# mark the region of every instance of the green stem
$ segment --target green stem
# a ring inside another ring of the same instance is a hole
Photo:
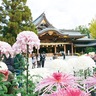
[[[28,66],[29,68],[28,59],[28,54],[29,46],[27,44],[27,55],[26,53],[27,61],[27,71],[26,69],[27,78],[26,89],[28,95]]]
[[[85,80],[87,76],[87,71],[85,69],[84,71],[84,76]]]
[[[1,50],[0,53],[0,62],[2,59]]]

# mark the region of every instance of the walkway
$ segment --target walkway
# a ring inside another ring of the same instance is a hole
[[[53,60],[53,57],[46,57],[45,63],[44,67],[45,65],[45,68],[47,68],[49,63]],[[29,69],[32,69],[32,58],[29,58]],[[78,56],[66,56],[65,60],[67,60],[71,58],[76,58]],[[60,56],[57,58],[62,59],[63,59],[63,56]]]

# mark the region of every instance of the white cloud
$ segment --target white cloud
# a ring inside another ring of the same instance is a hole
[[[73,27],[73,29],[80,25],[86,25],[86,27],[88,23],[92,21],[91,20],[95,17],[96,13],[96,0],[28,0],[27,4],[31,10],[32,12],[32,14],[33,20],[37,18],[41,13],[45,12],[45,14],[50,23],[57,28],[72,29]]]
[[[31,10],[33,19],[34,20],[41,14],[44,12],[45,12],[45,14],[48,20],[51,24],[57,28],[72,29],[73,29],[80,25],[86,25],[87,27],[88,23],[90,23],[92,19],[96,17],[96,0],[27,0],[27,4]],[[0,2],[1,4],[1,0]]]

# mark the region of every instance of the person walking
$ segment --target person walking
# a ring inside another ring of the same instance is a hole
[[[40,58],[41,66],[44,67],[45,61],[46,55],[45,57],[45,53],[44,51],[41,55],[40,53]]]
[[[62,52],[63,59],[65,59],[65,52]]]
[[[33,53],[32,56],[32,69],[35,68],[36,68],[36,66],[37,62],[35,53]]]
[[[40,68],[41,66],[40,58],[40,54],[39,53],[36,55],[37,63],[37,68]]]

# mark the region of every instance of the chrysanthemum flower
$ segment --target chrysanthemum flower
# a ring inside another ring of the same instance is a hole
[[[89,69],[93,69],[91,68],[96,67],[95,63],[93,59],[91,57],[82,55],[83,56],[80,56],[76,58],[73,58],[66,61],[68,62],[66,63],[71,64],[69,65],[73,67],[75,72],[78,72],[80,70],[85,70],[89,68]]]
[[[60,59],[57,59],[53,60],[53,61],[49,63],[48,67],[52,69],[56,72],[60,71],[61,72],[66,73],[73,74],[72,66],[71,66],[64,60]]]
[[[1,57],[3,54],[8,58],[10,55],[13,56],[13,51],[11,45],[6,42],[2,41],[0,41],[0,53]]]
[[[78,66],[75,67],[79,70],[81,69],[86,70],[86,69],[96,67],[95,63],[93,59],[91,57],[82,55],[83,56],[78,57],[77,64]]]
[[[0,73],[4,75],[4,77],[3,81],[6,81],[8,78],[9,73],[7,65],[3,62],[0,62]]]
[[[49,94],[45,94],[42,96],[66,96],[66,90],[63,88],[59,89],[61,90],[55,91],[53,93]]]
[[[85,80],[84,81],[83,83],[87,85],[87,90],[92,89],[93,90],[95,90],[96,88],[94,86],[96,86],[96,77],[89,77]],[[91,88],[93,87],[93,89]],[[91,91],[92,90],[90,90],[90,91]]]
[[[68,65],[72,67],[72,70],[71,71],[73,72],[79,69],[75,67],[77,67],[77,63],[78,59],[77,60],[78,57],[75,58],[71,58],[67,60]]]
[[[86,83],[90,83],[91,85],[91,83],[96,84],[96,77],[90,77],[86,79]]]
[[[58,73],[53,73],[52,76],[48,77],[44,79],[37,85],[36,90],[37,91],[39,91],[43,89],[44,87],[45,89],[44,88],[45,93],[47,90],[49,92],[50,90],[50,93],[55,85],[56,89],[57,90],[58,90],[63,87],[72,86],[76,85],[75,84],[75,77],[73,77],[73,76],[68,74],[64,74],[60,72],[56,72]]]
[[[61,89],[50,94],[45,94],[42,96],[89,96],[89,94],[83,91],[78,88],[67,87],[65,88],[61,88]]]
[[[3,81],[7,81],[9,73],[9,71],[7,70],[0,70],[0,74],[3,74],[4,75],[3,79],[4,77]]]
[[[33,47],[35,47],[37,49],[41,48],[40,47],[40,41],[38,37],[34,32],[30,31],[22,31],[24,32],[20,32],[17,36],[16,40],[17,40],[14,46],[13,45],[13,49],[17,51],[18,54],[18,52],[23,53],[21,52],[26,53],[27,52],[27,48],[26,45],[30,46],[29,47],[29,52],[31,53],[33,51]],[[16,47],[16,45],[17,45],[17,46]],[[19,50],[18,51],[18,49],[19,49]]]
[[[89,94],[83,91],[78,88],[74,88],[70,87],[66,89],[66,92],[64,96],[89,96]]]
[[[32,76],[32,79],[34,83],[40,82],[43,78],[47,78],[46,77],[51,75],[51,74],[55,71],[48,68],[33,68],[35,69],[30,69],[29,72],[30,76]],[[26,74],[26,73],[27,72],[23,73]],[[39,76],[39,77],[38,78],[38,76]],[[40,77],[41,77],[41,78],[40,79]]]

